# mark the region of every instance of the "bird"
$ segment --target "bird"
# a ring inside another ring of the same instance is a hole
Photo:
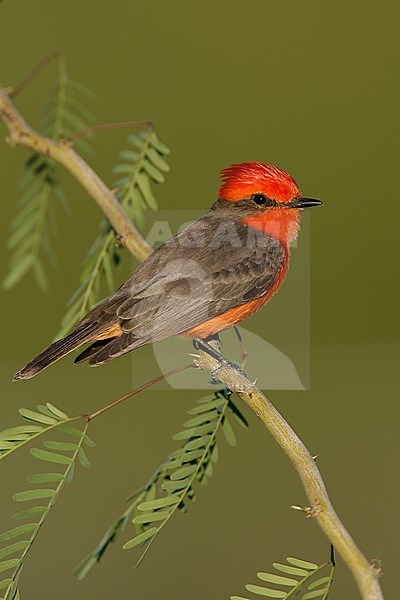
[[[47,367],[81,346],[89,344],[75,359],[76,364],[85,361],[94,368],[136,349],[172,336],[182,336],[205,342],[222,331],[241,322],[263,306],[280,288],[289,267],[290,244],[298,235],[302,210],[323,204],[321,200],[303,196],[294,178],[279,167],[261,162],[244,162],[229,166],[221,171],[221,183],[217,198],[207,213],[154,250],[116,291],[88,312],[68,335],[52,343],[14,375],[13,381],[32,378]]]

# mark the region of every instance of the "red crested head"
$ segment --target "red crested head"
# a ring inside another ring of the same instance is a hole
[[[278,202],[286,203],[301,195],[300,191],[296,182],[288,173],[274,166],[259,162],[246,162],[239,164],[234,164],[221,171],[222,184],[219,190],[218,197],[227,201],[235,201],[250,197],[255,194],[260,193]]]

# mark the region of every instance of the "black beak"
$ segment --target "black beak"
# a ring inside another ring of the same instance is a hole
[[[293,200],[290,204],[291,209],[292,208],[300,208],[300,209],[323,205],[323,202],[320,200],[312,198],[300,197],[298,197]]]

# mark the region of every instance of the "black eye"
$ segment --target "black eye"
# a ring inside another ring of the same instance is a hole
[[[252,196],[252,198],[253,202],[258,205],[268,205],[268,206],[272,205],[272,201],[263,194],[256,194]]]

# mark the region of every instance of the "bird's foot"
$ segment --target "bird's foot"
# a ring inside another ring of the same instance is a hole
[[[231,361],[226,358],[219,352],[220,342],[219,338],[210,340],[209,337],[207,340],[199,339],[193,340],[193,344],[197,350],[201,350],[203,351],[213,358],[218,361],[219,365],[217,368],[212,371],[212,383],[220,384],[221,383],[218,379],[218,373],[224,368],[231,368],[238,372],[245,377],[247,377],[246,374],[238,363]],[[218,349],[215,347],[218,343]]]

